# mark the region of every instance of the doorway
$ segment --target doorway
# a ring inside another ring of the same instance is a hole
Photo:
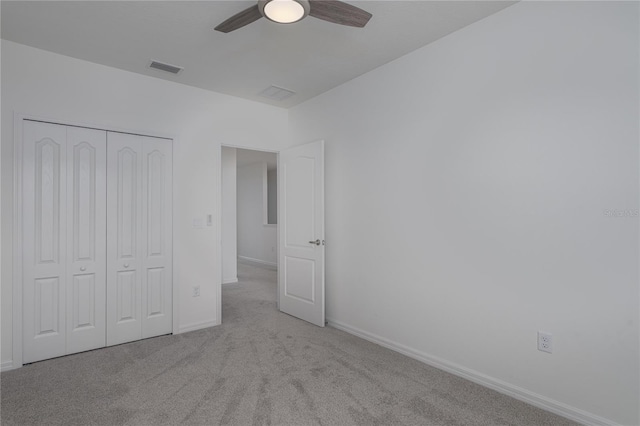
[[[268,247],[275,256],[277,267],[274,288],[276,292],[275,307],[283,312],[321,327],[325,327],[325,280],[324,193],[324,140],[320,140],[280,150],[276,155],[276,176],[277,190],[272,189],[276,194],[278,212],[271,216],[277,218],[278,223],[274,228],[276,245]],[[222,147],[221,158],[221,224],[222,228],[221,275],[225,275],[225,264],[229,285],[234,281],[228,269],[235,262],[236,280],[238,268],[238,255],[242,256],[243,261],[256,261],[254,257],[242,255],[238,227],[238,219],[241,215],[236,208],[242,203],[238,201],[238,154],[241,155],[241,168],[243,163],[241,147]],[[262,166],[262,192],[262,203],[250,210],[259,217],[263,227],[269,225],[268,198],[269,167]],[[248,247],[255,249],[266,246],[257,241],[256,234],[248,233]],[[222,323],[222,284],[219,288],[219,323]],[[261,151],[248,150],[247,156],[261,155]],[[254,160],[247,160],[247,165],[252,164]],[[256,263],[266,265],[265,261]]]
[[[243,285],[259,276],[272,277],[277,308],[278,229],[277,218],[277,202],[278,154],[274,152],[262,151],[223,146],[221,154],[222,186],[221,194],[222,282],[224,288],[228,290],[232,286],[239,283]]]

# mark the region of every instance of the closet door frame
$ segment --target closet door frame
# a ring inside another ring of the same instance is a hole
[[[13,130],[14,143],[13,176],[13,223],[12,246],[13,257],[12,272],[12,354],[11,367],[6,369],[15,369],[23,366],[23,236],[23,201],[22,197],[23,185],[22,179],[23,163],[23,129],[24,121],[34,121],[60,125],[131,134],[171,140],[172,144],[173,158],[175,158],[176,147],[179,146],[178,138],[174,135],[161,134],[147,130],[125,129],[112,126],[98,125],[94,123],[84,123],[76,121],[28,114],[14,111]],[[176,205],[172,201],[172,238],[174,242],[172,249],[172,264],[173,268],[172,281],[172,334],[179,334],[179,311],[178,250],[175,244],[176,214]],[[175,199],[177,175],[175,165],[173,171],[172,195]]]

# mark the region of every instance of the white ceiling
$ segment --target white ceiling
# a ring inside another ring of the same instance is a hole
[[[277,154],[275,153],[260,151],[244,149],[236,149],[236,163],[237,167],[241,167],[247,165],[263,162],[267,163],[267,170],[277,170]]]
[[[255,1],[1,1],[1,34],[4,39],[77,58],[134,72],[287,108],[304,101],[513,4],[505,1],[364,1],[350,0],[353,4],[370,12],[374,15],[366,27],[361,29],[337,25],[309,17],[295,24],[281,25],[262,19],[236,31],[226,34],[212,30],[215,26],[234,14],[252,5]],[[257,95],[271,84],[294,91],[296,95],[278,103]],[[184,71],[177,76],[147,68],[151,59],[184,67]]]

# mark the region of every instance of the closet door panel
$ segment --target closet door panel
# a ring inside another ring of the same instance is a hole
[[[97,130],[72,127],[67,129],[67,214],[68,218],[67,231],[68,264],[67,269],[67,353],[74,353],[106,346],[106,146],[106,132]]]
[[[144,221],[143,234],[144,272],[142,278],[142,337],[146,338],[171,333],[172,329],[172,147],[172,141],[158,138],[142,137],[143,149],[143,212]]]
[[[143,264],[141,243],[142,239],[142,165],[143,157],[141,136],[108,132],[107,159],[107,330],[107,345],[113,345],[141,339],[142,335],[142,311],[141,307],[142,295],[141,269]]]
[[[67,130],[64,126],[24,120],[23,125],[23,273],[23,362],[27,363],[63,355],[66,353],[66,244],[66,146]]]

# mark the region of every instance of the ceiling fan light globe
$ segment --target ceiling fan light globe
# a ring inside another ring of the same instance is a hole
[[[262,14],[268,19],[275,22],[284,24],[297,22],[307,16],[310,8],[307,0],[261,0],[259,3],[259,7]]]

